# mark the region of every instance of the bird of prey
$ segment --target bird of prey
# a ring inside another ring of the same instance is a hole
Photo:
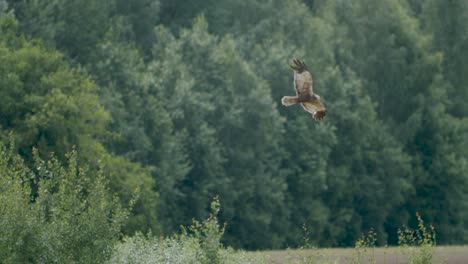
[[[280,100],[284,106],[290,106],[299,103],[304,109],[306,111],[312,114],[312,118],[315,120],[319,120],[323,119],[326,114],[326,110],[320,101],[320,96],[313,93],[313,84],[312,77],[306,66],[304,62],[294,58],[292,66],[290,65],[294,72],[294,82],[293,82],[296,93],[296,96],[285,96]]]

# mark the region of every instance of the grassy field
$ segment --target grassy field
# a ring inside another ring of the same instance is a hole
[[[397,247],[390,247],[388,248],[368,248],[359,252],[353,248],[337,248],[315,249],[293,250],[264,251],[260,252],[252,252],[249,254],[260,255],[266,259],[266,263],[276,264],[285,263],[341,263],[339,264],[351,263],[360,257],[360,263],[383,263],[387,264],[408,263],[408,254],[411,254],[412,250],[418,250],[415,248],[408,248],[404,249]],[[464,264],[468,263],[468,246],[439,246],[434,249],[434,253],[432,263]]]

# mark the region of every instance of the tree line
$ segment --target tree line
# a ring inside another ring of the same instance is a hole
[[[37,171],[37,159],[51,159],[66,163],[71,152],[88,171],[79,175],[92,181],[105,176],[109,184],[108,194],[116,194],[122,206],[133,204],[121,232],[129,234],[139,231],[169,236],[194,219],[207,218],[211,199],[218,194],[221,205],[219,220],[227,224],[223,240],[227,245],[247,249],[276,248],[299,245],[305,240],[320,246],[350,246],[364,232],[372,228],[377,232],[380,244],[397,243],[397,227],[417,224],[416,212],[435,226],[438,242],[444,244],[468,242],[467,220],[468,94],[468,1],[410,0],[248,1],[117,0],[107,1],[75,0],[0,0],[0,139],[5,147],[13,141],[13,152],[20,155],[27,167]],[[299,107],[284,109],[279,98],[293,93],[292,72],[287,65],[296,57],[305,60],[314,79],[314,88],[324,101],[329,113],[323,122],[316,122]],[[43,175],[31,182],[31,195],[41,201],[41,184]],[[83,188],[101,188],[86,183]]]

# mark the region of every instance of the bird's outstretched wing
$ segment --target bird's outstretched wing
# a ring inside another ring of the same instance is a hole
[[[306,111],[312,114],[312,118],[315,120],[320,120],[324,118],[326,114],[326,109],[318,99],[314,99],[306,102],[302,102],[301,105],[304,109]]]
[[[294,70],[294,87],[296,91],[297,96],[304,99],[313,95],[313,84],[312,77],[306,66],[304,62],[299,60],[300,59],[294,59],[293,64],[289,66]]]
[[[285,96],[281,99],[281,103],[285,106],[290,106],[295,104],[300,103],[304,110],[312,114],[312,118],[315,120],[320,120],[324,118],[326,114],[326,109],[320,101],[320,96],[313,93],[312,77],[305,64],[302,60],[294,59],[293,64],[289,66],[294,70],[294,87],[296,91],[296,96]]]

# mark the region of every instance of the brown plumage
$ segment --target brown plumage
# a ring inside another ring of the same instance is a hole
[[[304,110],[312,114],[312,118],[315,120],[319,120],[323,119],[326,114],[326,110],[324,106],[320,103],[320,96],[313,93],[313,84],[312,77],[306,66],[304,62],[294,58],[292,66],[290,65],[294,72],[294,87],[296,92],[296,96],[284,96],[281,101],[283,105],[288,106],[298,103],[304,108]]]

